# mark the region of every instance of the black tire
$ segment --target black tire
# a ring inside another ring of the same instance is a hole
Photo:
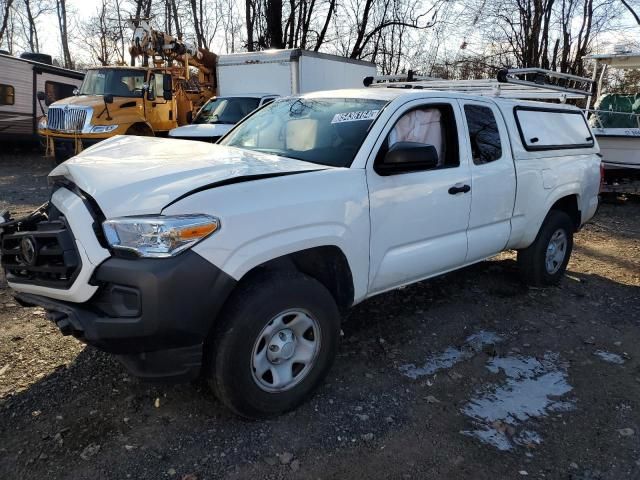
[[[564,274],[571,255],[573,244],[573,235],[575,227],[569,215],[562,211],[556,210],[551,210],[546,217],[534,242],[526,249],[519,250],[517,258],[521,276],[526,283],[536,286],[555,285],[560,281]],[[546,261],[547,249],[553,236],[561,230],[566,237],[566,246],[563,260],[557,263],[557,270],[551,272],[547,270]]]
[[[54,155],[55,165],[59,165],[70,158],[73,155],[69,155],[67,151],[56,148],[54,148]]]
[[[205,349],[205,366],[209,384],[218,398],[235,413],[246,418],[265,418],[283,413],[297,407],[325,377],[335,358],[339,341],[340,315],[333,297],[323,285],[314,279],[296,272],[278,272],[259,276],[238,287],[229,300],[218,322],[214,337]],[[319,345],[306,373],[287,391],[269,392],[260,387],[253,372],[253,358],[256,342],[272,319],[291,309],[302,309],[314,318],[319,329]]]

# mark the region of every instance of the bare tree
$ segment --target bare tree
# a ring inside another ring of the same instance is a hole
[[[68,34],[67,11],[66,0],[56,0],[56,9],[60,34],[64,66],[67,68],[73,68],[73,64],[69,47]]]
[[[96,14],[83,22],[80,29],[82,36],[81,42],[89,52],[93,60],[92,64],[96,64],[106,66],[118,62],[124,63],[125,59],[125,53],[122,49],[121,45],[122,39],[121,32],[123,28],[118,17],[113,17],[114,12],[113,5],[107,0],[102,0],[100,5],[96,8]]]
[[[592,51],[595,39],[604,31],[611,31],[620,15],[622,5],[616,0],[498,0],[492,1],[478,0],[474,3],[467,2],[468,9],[480,18],[477,28],[484,32],[497,57],[511,65],[523,67],[538,67],[574,73],[580,75],[585,73],[582,58]]]
[[[0,45],[3,45],[3,40],[9,24],[9,20],[13,3],[13,0],[4,0],[1,4],[0,11],[2,16],[0,26]]]
[[[635,9],[629,2],[625,0],[621,0],[621,2],[625,8],[629,11],[634,18],[637,24],[640,25],[640,15]]]
[[[38,22],[40,18],[52,11],[54,7],[48,0],[22,0],[15,9],[20,27],[22,31],[22,38],[25,43],[25,48],[33,52],[40,52],[40,42],[38,28]]]

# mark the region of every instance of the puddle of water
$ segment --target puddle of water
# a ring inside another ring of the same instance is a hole
[[[621,365],[626,361],[619,355],[614,353],[598,350],[593,353],[604,361],[611,363]]]
[[[541,443],[542,439],[537,432],[523,428],[523,424],[529,420],[545,416],[552,412],[571,410],[575,405],[570,401],[563,401],[555,399],[567,394],[573,389],[567,382],[566,366],[560,364],[557,354],[546,353],[542,360],[524,356],[512,356],[492,359],[487,364],[487,368],[495,374],[502,370],[507,378],[505,383],[492,385],[477,392],[471,400],[462,408],[462,412],[470,418],[475,428],[461,433],[477,438],[501,450],[510,450],[516,445],[533,445]]]
[[[422,376],[431,375],[441,370],[449,368],[460,362],[471,358],[482,350],[486,346],[500,342],[503,339],[494,332],[481,331],[469,336],[461,348],[449,347],[441,353],[429,356],[426,361],[421,367],[414,364],[408,364],[400,366],[401,373],[410,378],[415,379]]]

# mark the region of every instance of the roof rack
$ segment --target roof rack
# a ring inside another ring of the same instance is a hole
[[[474,80],[446,80],[416,75],[412,70],[406,75],[366,77],[363,82],[366,87],[379,88],[398,88],[455,91],[484,96],[495,96],[506,98],[549,100],[559,100],[564,103],[567,99],[583,99],[592,95],[593,81],[583,77],[536,68],[523,68],[521,69],[503,69],[498,72],[496,79]]]

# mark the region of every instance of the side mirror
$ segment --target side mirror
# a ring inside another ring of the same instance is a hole
[[[103,97],[104,102],[107,104],[112,104],[114,100],[114,99],[112,94],[105,94]]]
[[[435,169],[438,165],[438,154],[436,148],[432,145],[413,142],[397,142],[389,148],[382,161],[375,166],[375,171],[382,176],[388,175]]]
[[[172,82],[172,78],[171,74],[163,74],[163,99],[168,101],[172,99],[173,98],[172,94],[173,88]]]
[[[45,93],[42,91],[38,91],[36,95],[38,100],[40,101],[44,101],[46,97]]]
[[[74,96],[78,96],[80,92],[81,91],[77,88],[75,88],[72,93],[73,93]]]
[[[188,124],[191,124],[193,121],[193,113],[192,111],[188,111],[186,115],[186,120]]]
[[[146,98],[148,101],[152,101],[156,99],[155,91],[154,90],[150,85],[152,85],[154,81],[152,75],[150,82],[151,83],[145,83],[142,88],[145,93],[146,91]]]

